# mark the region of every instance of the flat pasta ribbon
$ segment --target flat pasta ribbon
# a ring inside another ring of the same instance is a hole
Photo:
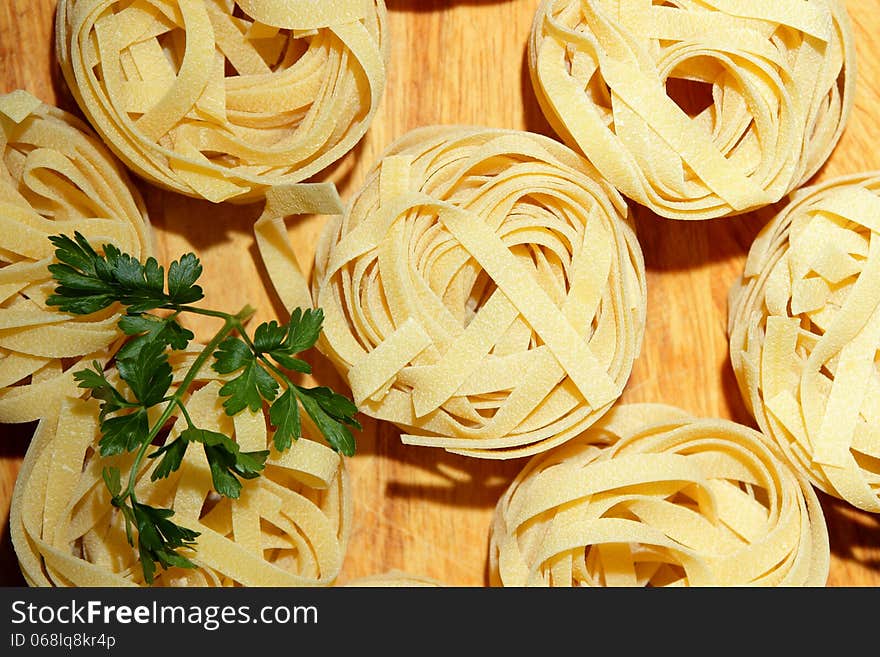
[[[578,438],[530,460],[497,503],[490,533],[489,559],[490,581],[492,586],[597,587],[722,586],[825,586],[831,564],[827,526],[815,490],[788,465],[775,445],[759,432],[728,420],[694,417],[677,408],[658,404],[619,404]]]
[[[217,0],[60,0],[57,8],[56,31],[57,50],[63,74],[84,113],[114,151],[134,171],[157,185],[186,195],[216,202],[258,200],[270,187],[301,183],[344,156],[366,132],[384,90],[388,51],[385,0],[366,0],[293,3]]]
[[[240,497],[234,500],[214,494],[210,470],[203,451],[192,444],[180,469],[166,479],[149,481],[157,460],[146,459],[135,489],[139,502],[174,510],[173,522],[199,532],[194,553],[186,551],[196,569],[176,568],[158,571],[153,586],[331,586],[340,572],[350,533],[352,510],[349,480],[342,456],[323,443],[303,437],[281,454],[274,449],[264,413],[246,410],[231,418],[223,410],[217,379],[203,379],[203,386],[189,396],[186,408],[197,426],[231,436],[244,451],[272,449],[265,468],[257,479],[244,481]],[[115,465],[127,473],[133,456],[97,457],[100,432],[96,401],[68,398],[58,415],[41,419],[27,452],[16,483],[10,511],[10,532],[22,573],[30,586],[144,586],[143,574],[136,549],[128,545],[122,515],[110,504],[110,495],[102,478],[103,467]],[[172,441],[187,424],[179,417],[165,440]],[[304,416],[304,431],[314,430]]]
[[[604,176],[625,195],[666,218],[703,220],[742,213],[777,201],[815,174],[837,144],[852,108],[856,80],[854,39],[845,6],[841,0],[672,0],[543,0],[535,15],[529,43],[529,67],[536,96],[550,124],[567,144],[582,151]]]
[[[343,215],[328,221],[318,246],[312,280],[313,300],[326,314],[319,346],[346,379],[362,412],[400,426],[404,443],[437,447],[472,456],[501,459],[537,453],[569,439],[600,417],[621,394],[643,340],[646,300],[644,263],[627,205],[584,159],[555,140],[528,132],[460,126],[430,126],[407,133],[387,150]]]
[[[876,362],[880,332],[880,172],[866,172],[837,178],[799,190],[787,205],[762,230],[753,243],[741,277],[730,290],[729,321],[730,357],[743,398],[762,430],[778,442],[791,463],[823,491],[868,512],[880,512],[880,374]]]
[[[0,95],[0,285],[0,423],[29,422],[54,413],[64,396],[77,390],[73,375],[79,363],[106,362],[119,346],[122,333],[117,327],[118,306],[85,317],[62,313],[45,302],[56,286],[46,266],[55,261],[50,235],[81,233],[97,246],[110,243],[140,259],[153,254],[152,232],[142,199],[122,167],[89,128],[73,115],[45,104],[23,90]]]

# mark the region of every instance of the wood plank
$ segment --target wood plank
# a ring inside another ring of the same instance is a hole
[[[525,45],[536,1],[452,2],[445,0],[388,0],[392,53],[387,90],[371,130],[351,154],[320,177],[337,182],[343,198],[350,198],[385,147],[409,129],[434,123],[469,124],[523,129],[554,136],[535,101],[524,62]],[[479,586],[486,584],[487,530],[495,502],[524,461],[490,462],[453,456],[439,450],[402,446],[395,428],[368,419],[359,440],[359,454],[350,461],[355,503],[354,529],[341,581],[394,568],[435,578],[450,585]],[[741,401],[727,357],[725,294],[740,270],[752,238],[772,214],[772,208],[736,219],[694,223],[670,222],[639,209],[636,220],[648,270],[649,300],[648,333],[623,400],[671,402],[696,414],[725,417],[753,425]],[[141,184],[157,234],[160,258],[167,261],[190,249],[196,250],[205,265],[206,304],[229,308],[249,303],[259,308],[260,321],[284,315],[261,269],[250,226],[260,210],[255,206],[219,206],[184,198]],[[76,112],[52,57],[53,0],[5,0],[0,6],[0,92],[25,88],[44,100]],[[816,180],[861,170],[880,169],[880,122],[876,121],[880,98],[880,12],[865,10],[865,3],[849,0],[859,58],[856,106],[843,139]],[[829,586],[874,586],[880,584],[880,519],[823,496],[833,551]],[[0,585],[22,585],[6,530],[9,499],[32,426],[0,426]],[[324,217],[308,217],[290,222],[290,233],[301,261],[308,262]],[[343,385],[326,361],[316,361],[315,379],[337,388]],[[207,322],[192,325],[200,336],[212,328]]]

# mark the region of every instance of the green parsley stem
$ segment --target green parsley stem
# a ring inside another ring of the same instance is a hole
[[[236,320],[238,324],[237,328],[242,328],[244,323],[248,321],[256,312],[252,307],[246,306],[235,315],[230,315],[229,313],[187,305],[170,305],[165,308],[176,310],[178,312],[185,312],[227,320],[230,319]]]
[[[189,413],[184,404],[178,402],[178,406],[189,428],[195,428],[195,424],[192,419]]]
[[[147,451],[151,445],[153,440],[172,415],[174,408],[183,408],[182,399],[202,368],[222,341],[233,331],[238,330],[242,332],[243,325],[256,311],[248,305],[234,315],[184,306],[174,307],[179,311],[187,311],[224,319],[224,325],[205,346],[191,365],[174,394],[170,398],[159,418],[151,428],[147,437],[140,446],[132,465],[126,489],[120,497],[122,499],[128,497],[134,500],[134,490],[138,473]]]
[[[279,368],[257,348],[244,328],[244,321],[241,321],[240,325],[236,327],[240,337],[244,343],[248,346],[258,359],[278,376],[290,387],[296,387],[284,371]],[[204,314],[216,314],[216,311],[203,311]],[[183,307],[184,310],[190,310],[190,307]],[[201,309],[193,308],[192,311],[198,311]]]

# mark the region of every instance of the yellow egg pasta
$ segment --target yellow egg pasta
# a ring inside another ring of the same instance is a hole
[[[529,43],[529,66],[536,95],[550,124],[567,144],[580,150],[625,195],[667,218],[703,220],[742,213],[777,201],[811,177],[832,153],[851,112],[856,78],[854,38],[845,5],[841,0],[672,0],[543,0],[536,13]]]
[[[291,312],[297,308],[313,308],[312,297],[305,271],[292,246],[286,223],[287,218],[294,215],[313,214],[341,214],[345,208],[334,183],[305,183],[285,187],[275,187],[268,191],[262,213],[254,223],[254,235],[261,261],[276,293],[284,306]]]
[[[86,125],[71,114],[45,104],[21,89],[0,96],[0,283],[0,423],[28,422],[54,413],[63,396],[76,390],[73,374],[79,363],[106,362],[118,346],[122,333],[117,329],[118,307],[85,317],[70,315],[45,304],[55,288],[47,266],[54,261],[53,246],[48,237],[63,233],[72,237],[77,230],[97,245],[112,243],[139,259],[153,254],[152,233],[142,199],[121,166]]]
[[[257,200],[272,186],[299,184],[341,158],[364,136],[384,90],[388,51],[385,0],[324,1],[303,3],[215,0],[60,0],[57,8],[56,31],[57,50],[63,74],[84,113],[118,156],[133,170],[155,184],[186,195],[216,202]]]
[[[880,374],[875,360],[880,342],[880,172],[866,172],[837,178],[799,190],[790,201],[762,230],[753,243],[741,277],[730,290],[729,334],[731,362],[744,399],[762,430],[778,442],[793,465],[823,491],[868,512],[880,512]]]
[[[597,587],[736,586],[825,586],[830,568],[830,548],[826,523],[815,490],[787,464],[774,444],[759,432],[728,420],[692,417],[679,408],[655,404],[619,404],[583,434],[561,446],[531,458],[498,502],[490,532],[489,564],[491,586]]]
[[[265,469],[257,479],[244,481],[239,499],[220,497],[213,490],[211,474],[203,451],[191,446],[180,469],[166,479],[149,480],[156,461],[146,460],[135,488],[139,502],[174,510],[173,522],[199,532],[195,553],[186,552],[197,568],[158,570],[154,586],[332,586],[340,571],[350,531],[352,507],[348,477],[342,457],[324,443],[303,437],[281,454],[274,449],[264,413],[245,410],[232,418],[225,414],[217,380],[207,379],[186,400],[187,410],[198,427],[230,435],[245,451],[272,449]],[[103,467],[114,465],[127,472],[134,456],[97,457],[97,442],[100,436],[97,401],[68,398],[57,416],[41,419],[17,479],[10,514],[10,531],[21,569],[30,586],[144,586],[143,574],[136,549],[128,545],[122,516],[110,503],[110,496],[102,478]],[[179,417],[165,440],[172,440],[187,424]],[[305,432],[315,430],[303,416]]]
[[[644,263],[626,203],[583,158],[553,139],[527,132],[462,126],[429,126],[409,132],[388,149],[344,214],[328,221],[317,249],[312,281],[313,300],[325,313],[324,331],[318,345],[345,378],[362,413],[400,426],[404,443],[437,447],[472,456],[501,459],[533,454],[571,438],[602,415],[619,396],[629,376],[643,338],[646,298]]]

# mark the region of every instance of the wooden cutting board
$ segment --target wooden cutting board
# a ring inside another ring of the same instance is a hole
[[[319,178],[336,181],[344,200],[352,196],[385,146],[408,130],[428,124],[466,124],[522,129],[554,136],[534,99],[525,62],[525,45],[538,0],[387,0],[392,51],[388,82],[382,104],[368,134],[344,160]],[[486,585],[488,529],[495,502],[525,461],[483,461],[454,456],[435,449],[403,446],[396,428],[366,419],[356,455],[349,463],[354,492],[354,527],[341,581],[396,568],[458,586]],[[623,400],[672,403],[695,414],[728,418],[754,426],[741,401],[726,352],[726,294],[741,267],[753,236],[775,211],[771,207],[751,216],[707,222],[674,222],[637,209],[637,226],[646,261],[649,291],[647,334]],[[180,197],[141,184],[157,235],[160,261],[166,262],[194,249],[205,265],[206,306],[234,310],[247,303],[259,308],[259,321],[285,316],[261,267],[251,228],[260,207],[219,206]],[[4,0],[0,5],[0,92],[23,88],[45,101],[77,113],[55,63],[52,42],[55,0]],[[880,10],[880,0],[848,1],[859,55],[856,105],[842,141],[816,180],[880,167]],[[874,586],[880,584],[880,518],[823,496],[832,549],[831,586]],[[0,426],[0,586],[24,585],[7,532],[8,507],[18,468],[34,426]],[[311,262],[313,245],[325,218],[315,216],[290,221],[289,228],[300,262]],[[317,356],[315,378],[324,383],[345,390],[330,366]],[[197,334],[205,335],[211,325],[193,324]]]

